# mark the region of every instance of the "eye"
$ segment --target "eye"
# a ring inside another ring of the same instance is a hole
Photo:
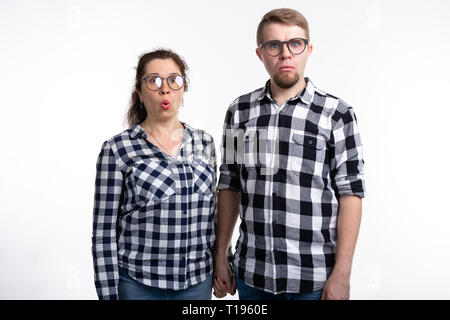
[[[270,49],[279,49],[280,47],[280,43],[277,41],[270,41],[267,43],[267,47]]]
[[[181,87],[182,85],[183,87],[184,81],[183,77],[178,75],[178,76],[175,77],[174,82]]]
[[[290,42],[290,46],[293,48],[301,48],[305,46],[305,44],[303,40],[301,39],[292,39]]]
[[[177,89],[183,86],[184,80],[182,76],[180,75],[172,75],[168,77],[169,85],[170,83],[171,87]]]
[[[149,78],[148,80],[150,84],[154,84],[158,86],[159,88],[160,84],[161,86],[162,80],[160,77],[156,76]]]

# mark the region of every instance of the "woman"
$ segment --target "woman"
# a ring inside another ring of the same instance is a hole
[[[214,143],[212,137],[201,130],[194,129],[178,120],[178,110],[182,104],[184,93],[187,89],[186,73],[187,65],[177,54],[169,50],[155,50],[140,57],[136,71],[136,79],[128,116],[130,128],[104,142],[98,158],[97,167],[92,245],[97,293],[100,299],[211,299],[212,283],[212,252],[215,240],[214,229],[216,168]]]

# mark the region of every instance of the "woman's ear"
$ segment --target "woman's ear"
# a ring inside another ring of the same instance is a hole
[[[141,103],[142,102],[143,104],[143,100],[142,95],[139,90],[136,89],[135,91],[139,97]]]

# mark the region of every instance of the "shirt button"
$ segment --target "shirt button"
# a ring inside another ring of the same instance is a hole
[[[309,140],[308,139],[308,144],[311,145],[313,144],[313,141]]]
[[[184,209],[183,214],[187,214],[187,210],[186,212]]]

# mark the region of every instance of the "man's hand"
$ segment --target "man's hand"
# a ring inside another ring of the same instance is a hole
[[[229,247],[230,249],[232,235],[239,212],[240,192],[238,192],[227,190],[220,190],[218,197],[218,207],[217,214],[216,237],[214,283],[214,295],[219,298],[225,297],[227,293],[234,295],[236,290],[236,285],[233,273],[228,263],[227,258]]]
[[[361,219],[362,209],[362,203],[361,198],[351,195],[346,195],[339,198],[339,208],[337,228],[338,230],[336,250],[336,260],[334,268],[323,290],[322,299],[330,299],[348,300],[350,293],[350,282],[351,268],[354,250],[356,245]]]
[[[213,294],[218,298],[223,298],[229,293],[233,296],[236,292],[236,283],[234,277],[234,275],[231,270],[226,260],[221,259],[220,261],[216,260],[215,266],[214,285],[214,289]]]
[[[336,272],[333,272],[330,276],[326,283],[325,287],[324,287],[321,299],[324,300],[348,300],[350,293],[350,277]]]

